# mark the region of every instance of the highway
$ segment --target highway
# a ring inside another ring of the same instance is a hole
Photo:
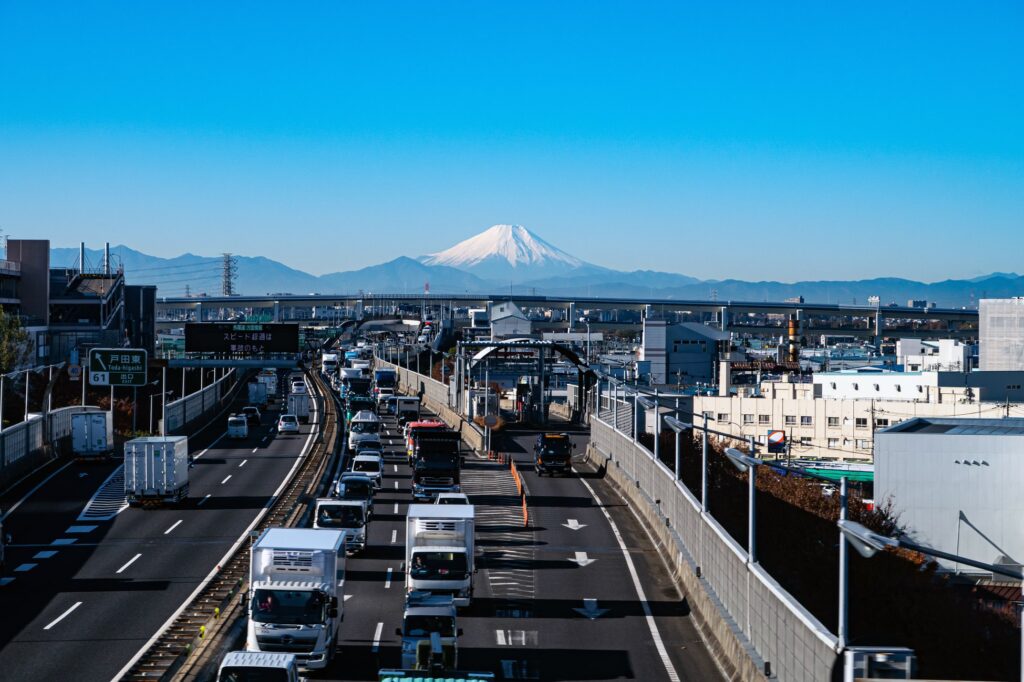
[[[278,412],[270,409],[245,440],[227,440],[222,418],[189,442],[195,462],[190,472],[190,497],[178,508],[122,508],[123,492],[118,463],[77,463],[63,468],[10,512],[4,527],[14,538],[0,581],[0,597],[4,605],[4,618],[0,624],[0,667],[4,679],[107,681],[115,678],[182,605],[250,526],[308,448],[314,424],[303,426],[299,435],[281,435],[273,432]]]
[[[462,486],[476,507],[478,568],[473,606],[460,611],[459,668],[494,672],[497,679],[571,680],[713,680],[722,678],[687,615],[687,609],[645,531],[613,490],[579,463],[577,476],[539,479],[528,464],[534,433],[509,438],[505,444],[524,472],[530,495],[531,526],[524,528],[519,498],[507,468],[467,453]],[[400,639],[394,634],[401,621],[404,597],[404,518],[410,498],[410,477],[395,419],[387,417],[387,471],[369,528],[367,549],[348,559],[344,618],[338,654],[331,668],[312,677],[329,680],[375,680],[380,667],[400,667]],[[574,436],[582,453],[586,435]]]

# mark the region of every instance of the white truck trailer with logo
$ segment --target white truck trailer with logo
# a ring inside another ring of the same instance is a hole
[[[252,652],[293,653],[302,668],[323,669],[334,656],[344,608],[345,531],[289,528],[272,528],[265,531],[251,548],[250,584],[246,650]]]
[[[188,497],[189,479],[189,465],[188,440],[186,436],[139,437],[124,444],[124,484],[126,501],[131,505],[151,503],[177,503]]]
[[[473,592],[475,537],[475,511],[473,505],[453,505],[413,504],[408,507],[406,535],[405,567],[407,592],[419,591],[452,596],[456,606],[465,607],[470,605]]]

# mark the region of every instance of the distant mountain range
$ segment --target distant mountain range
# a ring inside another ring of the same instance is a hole
[[[430,293],[501,293],[571,296],[638,297],[708,300],[780,301],[802,295],[807,302],[867,304],[870,296],[878,296],[883,306],[893,302],[904,306],[910,299],[924,299],[941,307],[975,307],[977,299],[1024,296],[1024,277],[1014,273],[995,273],[970,279],[924,283],[895,277],[848,281],[754,282],[733,279],[703,281],[686,275],[645,270],[620,271],[585,262],[548,243],[522,225],[496,225],[448,249],[418,258],[403,257],[357,270],[315,276],[265,257],[236,256],[235,292],[244,294],[305,293],[420,293],[429,282]],[[111,248],[113,264],[123,266],[129,283],[156,284],[159,296],[181,296],[186,293],[220,295],[224,264],[222,258],[185,254],[172,258],[153,257],[123,245]],[[51,261],[54,267],[77,267],[78,248],[52,248]],[[86,250],[86,267],[97,268],[102,264],[102,251]]]

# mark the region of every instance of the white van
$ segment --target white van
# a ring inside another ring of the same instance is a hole
[[[249,435],[247,419],[244,415],[232,415],[228,418],[227,429],[227,434],[230,439],[245,439]]]

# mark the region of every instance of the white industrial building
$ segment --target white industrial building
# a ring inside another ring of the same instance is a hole
[[[929,417],[910,420],[877,433],[875,455],[875,498],[877,502],[892,501],[894,510],[914,542],[986,563],[1020,565],[1024,558],[1024,495],[1024,419],[963,419]],[[946,569],[974,573],[979,571],[944,560],[939,563]]]
[[[979,305],[979,368],[983,370],[1024,370],[1024,296],[1010,299],[981,299]]]
[[[516,337],[529,336],[532,331],[532,323],[513,302],[493,303],[489,311],[491,338],[495,340]]]
[[[972,359],[976,350],[975,346],[953,339],[930,340],[912,339],[899,339],[896,344],[897,363],[909,372],[928,371],[969,371],[972,367]]]

